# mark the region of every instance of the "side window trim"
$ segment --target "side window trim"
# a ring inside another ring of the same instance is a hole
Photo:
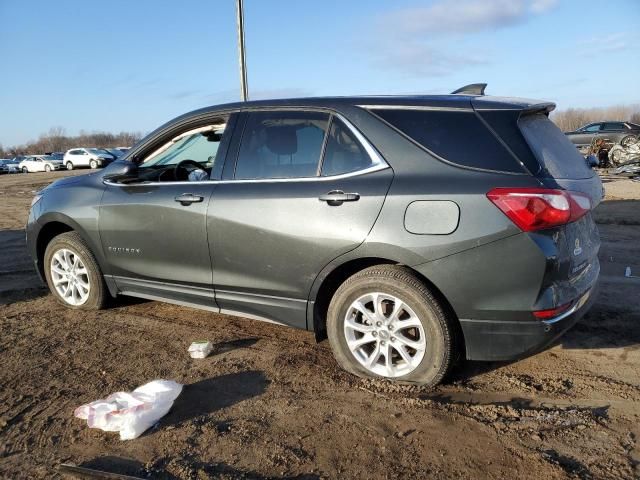
[[[362,175],[390,168],[389,165],[375,148],[354,125],[341,114],[333,111],[329,111],[330,121],[337,117],[353,134],[358,142],[365,150],[371,160],[371,165],[367,168],[333,176],[321,176],[290,178],[266,179],[234,179],[236,161],[248,114],[254,110],[246,110],[219,112],[198,123],[201,124],[223,114],[228,114],[230,118],[228,125],[233,124],[233,129],[225,156],[221,174],[219,179],[206,180],[197,184],[263,183],[304,182],[317,181],[322,182]],[[127,188],[170,185],[189,185],[193,182],[185,181],[153,182],[146,182],[126,184],[104,181],[107,185]],[[327,112],[327,109],[314,109],[310,108],[292,111],[312,111]],[[269,111],[290,111],[293,109],[279,108],[267,109]],[[325,158],[323,150],[321,160]],[[230,120],[235,116],[235,121]]]

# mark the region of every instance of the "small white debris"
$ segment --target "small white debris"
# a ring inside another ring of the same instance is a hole
[[[631,270],[630,266],[627,266],[625,272],[625,277],[629,277],[633,276],[631,274]]]
[[[213,346],[210,341],[204,340],[194,341],[190,346],[188,350],[189,354],[190,354],[191,358],[198,359],[202,359],[206,357],[210,354],[213,349]]]

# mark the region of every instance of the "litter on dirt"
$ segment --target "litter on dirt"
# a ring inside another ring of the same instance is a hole
[[[182,391],[182,385],[173,381],[163,380],[155,380],[135,389],[133,392],[117,392],[104,399],[99,400],[80,406],[75,410],[74,415],[78,418],[86,420],[89,428],[98,428],[104,431],[119,431],[121,440],[135,439],[152,426],[162,417],[168,413],[174,401]]]
[[[213,347],[210,341],[202,340],[198,341],[194,341],[190,346],[188,350],[189,354],[190,354],[191,358],[197,359],[201,359],[205,358],[210,354],[213,349]]]

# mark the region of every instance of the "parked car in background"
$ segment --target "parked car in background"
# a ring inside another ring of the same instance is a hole
[[[19,162],[15,162],[14,160],[8,159],[0,159],[0,174],[9,173],[20,173]]]
[[[118,149],[116,148],[105,148],[101,150],[103,150],[108,153],[112,156],[114,160],[124,155],[124,153]]]
[[[23,173],[44,172],[48,172],[56,170],[60,170],[64,168],[62,161],[53,158],[46,155],[28,155],[19,164],[19,168]]]
[[[130,149],[130,147],[116,147],[116,150],[119,150],[122,154],[126,154]]]
[[[460,356],[475,360],[512,360],[539,351],[577,322],[595,300],[600,240],[591,211],[602,201],[602,182],[549,117],[553,103],[459,93],[455,95],[318,98],[245,102],[198,110],[165,124],[135,146],[129,161],[117,161],[97,174],[57,180],[34,197],[26,231],[28,248],[37,269],[60,304],[76,309],[100,309],[110,296],[130,295],[274,322],[315,332],[317,339],[328,338],[338,364],[356,375],[429,385],[439,383]]]
[[[572,132],[565,132],[565,134],[573,144],[580,149],[591,145],[594,140],[601,139],[606,143],[611,145],[619,143],[625,145],[637,138],[640,133],[640,125],[629,122],[607,121],[588,124]]]
[[[112,162],[114,160],[114,156],[108,152],[102,149],[92,148],[75,148],[67,151],[64,155],[63,163],[69,171],[79,167],[88,167],[92,169],[105,166]]]
[[[63,161],[64,153],[65,152],[49,152],[45,154],[53,159]]]

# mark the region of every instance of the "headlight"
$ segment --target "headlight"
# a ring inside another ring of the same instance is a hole
[[[43,194],[41,193],[37,193],[33,198],[31,203],[31,207],[32,207],[42,198]]]

